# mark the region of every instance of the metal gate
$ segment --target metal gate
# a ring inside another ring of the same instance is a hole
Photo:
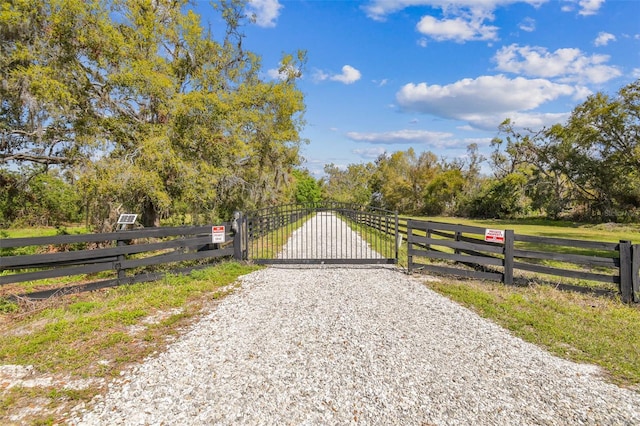
[[[396,264],[398,260],[398,213],[371,207],[366,207],[330,202],[315,204],[294,204],[267,208],[248,214],[246,218],[245,245],[249,259],[259,264]]]

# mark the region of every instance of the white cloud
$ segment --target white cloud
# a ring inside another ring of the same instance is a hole
[[[321,70],[315,70],[312,75],[312,77],[315,82],[319,82],[327,80],[330,76],[328,74]]]
[[[634,68],[632,71],[632,77],[637,79],[640,78],[640,68]]]
[[[578,2],[581,9],[578,14],[585,16],[592,15],[597,13],[600,8],[602,4],[604,4],[605,0],[581,0]]]
[[[572,12],[576,9],[576,5],[579,9],[578,14],[583,16],[596,15],[603,3],[604,4],[605,0],[564,0],[565,3],[560,7],[563,12]]]
[[[388,145],[395,144],[423,144],[440,147],[447,147],[451,142],[452,134],[445,132],[435,132],[423,130],[404,129],[396,131],[374,133],[347,132],[346,136],[350,139],[356,142],[364,142],[372,144],[384,144]]]
[[[406,111],[414,111],[444,118],[460,120],[477,129],[494,130],[506,118],[516,119],[524,126],[539,127],[553,124],[565,119],[566,113],[540,113],[531,111],[546,103],[565,96],[583,97],[590,93],[586,88],[555,83],[545,79],[528,79],[521,77],[511,79],[501,75],[494,76],[482,76],[475,79],[464,79],[446,86],[410,83],[402,87],[396,96],[399,106]]]
[[[613,41],[617,41],[615,35],[605,32],[599,32],[599,33],[595,40],[594,41],[594,45],[597,46],[606,46],[609,42]]]
[[[520,21],[519,27],[520,29],[527,32],[531,32],[535,31],[536,27],[536,22],[533,18],[527,17],[521,22]]]
[[[346,84],[351,84],[357,81],[361,78],[361,74],[359,70],[349,65],[342,66],[342,74],[334,75],[330,77],[331,80],[340,82]]]
[[[422,18],[417,25],[417,29],[420,33],[439,41],[451,40],[459,42],[474,40],[497,40],[497,33],[498,27],[483,25],[481,19],[472,19],[470,20],[459,17],[439,20],[431,16],[427,15]]]
[[[495,54],[493,59],[497,64],[497,69],[501,71],[526,75],[532,77],[555,78],[560,82],[597,83],[602,83],[622,75],[617,67],[604,64],[610,59],[608,55],[594,55],[588,56],[579,49],[575,48],[562,48],[550,53],[544,47],[521,46],[513,44],[502,48]]]
[[[399,105],[406,110],[422,112],[450,118],[462,118],[470,114],[483,113],[509,112],[534,109],[544,103],[555,99],[561,96],[568,96],[574,94],[575,90],[571,85],[557,84],[545,79],[527,79],[520,77],[510,79],[502,75],[495,76],[482,76],[475,79],[467,78],[445,86],[409,83],[402,87],[396,96]]]
[[[278,69],[270,69],[267,71],[267,75],[271,78],[274,79],[278,79],[283,80],[286,78],[285,74],[280,72]]]
[[[342,73],[330,75],[325,72],[317,69],[313,75],[313,79],[316,81],[323,81],[327,80],[336,81],[346,84],[351,84],[357,81],[361,78],[361,72],[355,68],[349,65],[342,66]]]
[[[275,23],[280,13],[280,9],[283,7],[278,0],[249,0],[247,7],[248,14],[256,25],[263,27],[275,27],[276,23]]]

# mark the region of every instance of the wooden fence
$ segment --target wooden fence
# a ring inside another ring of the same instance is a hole
[[[629,240],[612,243],[519,235],[510,230],[489,230],[479,227],[407,219],[408,271],[421,270],[443,274],[499,281],[508,284],[514,284],[514,270],[608,284],[617,291],[625,302],[640,302],[640,245],[633,245]],[[569,284],[561,287],[577,290],[586,288]]]
[[[88,283],[63,286],[44,283],[41,287],[52,287],[17,295],[33,299],[47,298],[53,295],[93,290],[123,284],[156,280],[162,277],[167,271],[183,273],[206,266],[217,259],[224,257],[242,259],[244,255],[240,236],[231,229],[235,225],[230,222],[215,226],[171,227],[126,230],[111,233],[4,239],[0,239],[0,286],[18,283],[70,276],[83,276]],[[21,248],[38,245],[40,254],[20,254]],[[156,265],[169,264],[169,268],[159,272]]]
[[[287,214],[268,216],[250,225],[245,233],[245,220],[224,223],[224,243],[212,243],[212,226],[157,228],[122,231],[104,234],[69,235],[46,237],[0,239],[0,286],[68,276],[83,276],[84,284],[66,285],[46,284],[20,296],[35,299],[47,298],[54,294],[94,290],[121,284],[155,280],[162,277],[168,270],[181,273],[204,266],[193,263],[211,262],[223,257],[247,259],[247,242],[243,234],[256,236],[300,219],[300,215],[297,211],[295,215]],[[519,235],[509,230],[503,231],[504,242],[486,242],[487,228],[416,220],[400,217],[395,223],[386,217],[367,216],[362,223],[397,239],[396,226],[400,235],[407,241],[407,259],[409,271],[422,270],[437,273],[500,281],[506,284],[515,283],[514,271],[532,274],[541,274],[601,283],[619,293],[625,302],[640,302],[640,245],[633,245],[629,240],[612,243]],[[39,254],[21,254],[21,249],[30,246],[40,246]],[[585,286],[561,284],[566,289],[584,290]],[[160,272],[152,269],[159,264],[167,264],[172,266]]]

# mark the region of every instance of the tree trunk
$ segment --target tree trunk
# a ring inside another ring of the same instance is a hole
[[[145,228],[150,227],[160,227],[160,218],[156,207],[154,203],[150,200],[146,200],[143,206],[142,223]]]

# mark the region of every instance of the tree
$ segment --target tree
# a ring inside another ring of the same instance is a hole
[[[117,30],[111,23],[105,2],[99,0],[88,2],[80,0],[52,0],[41,2],[17,0],[3,3],[3,11],[0,15],[0,70],[2,103],[0,109],[0,166],[21,164],[68,165],[89,154],[97,140],[96,113],[99,99],[93,96],[99,64],[111,60],[111,55],[102,47],[117,45],[120,39]]]
[[[467,213],[470,217],[483,218],[490,218],[505,219],[518,217],[527,213],[528,209],[528,199],[524,193],[524,188],[527,180],[525,175],[518,173],[512,173],[500,178],[487,179],[480,191],[474,198],[470,200]]]
[[[322,199],[322,191],[317,180],[311,176],[308,170],[301,171],[299,170],[294,170],[292,174],[295,180],[294,186],[295,190],[294,196],[295,202],[303,204],[316,203],[320,202]]]
[[[500,133],[505,136],[506,144],[501,152],[505,140],[495,137],[491,144],[496,148],[491,157],[495,176],[498,180],[515,173],[523,175],[526,181],[524,189],[524,195],[530,198],[532,209],[541,211],[549,217],[556,219],[564,212],[572,208],[575,204],[574,195],[563,168],[555,145],[548,137],[549,129],[543,129],[536,131],[525,129],[521,132],[516,129],[508,118],[499,127]]]
[[[372,181],[375,171],[375,167],[372,163],[360,164],[349,164],[345,171],[330,163],[323,168],[326,175],[322,180],[323,185],[324,197],[329,200],[360,205],[369,205],[372,200]]]
[[[619,220],[636,216],[640,210],[640,79],[619,90],[617,97],[611,97],[601,93],[590,96],[586,101],[574,109],[567,124],[553,126],[547,134],[553,146],[555,165],[567,178],[580,203],[586,206],[587,217],[591,219],[604,220]]]
[[[456,210],[457,197],[462,193],[465,185],[465,180],[462,171],[458,169],[450,169],[437,174],[429,183],[426,188],[424,213],[428,215],[440,215],[444,213],[450,213]]]
[[[432,152],[424,152],[417,156],[411,147],[409,150],[396,152],[388,156],[384,155],[379,158],[377,163],[376,184],[381,196],[383,206],[391,210],[396,210],[406,213],[422,213],[425,208],[425,192],[430,180],[441,170],[437,158]]]
[[[500,126],[500,130],[506,137],[506,146],[501,150],[504,140],[494,139],[495,152],[492,158],[497,179],[517,173],[526,178],[525,193],[531,200],[531,207],[545,212],[549,217],[556,218],[564,214],[572,214],[575,218],[602,221],[628,220],[639,217],[640,207],[640,79],[620,89],[616,98],[600,93],[594,94],[573,110],[567,123],[555,125],[537,132],[527,131],[523,133],[517,132],[508,120]]]
[[[2,109],[0,117],[0,165],[25,161],[73,166],[80,177],[80,188],[86,191],[86,202],[96,225],[109,216],[104,207],[117,204],[141,214],[145,226],[157,225],[161,216],[181,209],[198,216],[204,212],[210,217],[227,216],[233,209],[268,204],[283,198],[292,168],[299,164],[300,129],[303,123],[304,100],[296,85],[305,61],[305,52],[283,56],[279,81],[266,81],[259,78],[260,58],[243,48],[244,1],[220,1],[217,7],[226,24],[217,40],[211,31],[206,31],[186,0],[128,1],[47,0],[41,4],[16,0],[2,16]]]

